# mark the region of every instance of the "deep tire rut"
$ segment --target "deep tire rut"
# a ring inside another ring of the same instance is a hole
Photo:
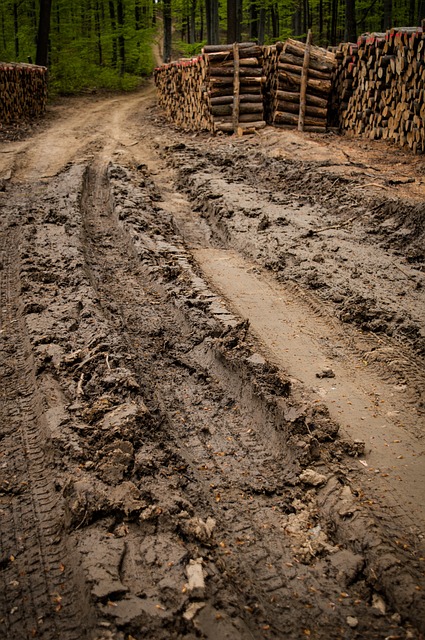
[[[161,417],[161,430],[169,440],[168,446],[176,452],[184,471],[175,487],[181,504],[196,505],[204,522],[211,518],[215,521],[214,544],[207,545],[207,554],[199,550],[210,579],[209,595],[216,607],[223,598],[248,614],[231,622],[226,619],[226,632],[231,637],[262,637],[265,631],[280,637],[297,637],[300,623],[310,633],[326,633],[329,638],[341,638],[346,613],[332,607],[320,615],[315,607],[310,612],[305,600],[298,593],[301,584],[303,593],[319,593],[330,602],[341,601],[341,585],[330,577],[326,588],[318,579],[323,571],[322,557],[337,549],[327,537],[312,495],[310,505],[297,505],[297,476],[302,468],[290,443],[291,429],[276,409],[264,412],[264,398],[252,389],[249,376],[243,379],[243,362],[227,363],[226,349],[244,341],[246,330],[238,324],[227,335],[221,307],[214,324],[205,325],[201,314],[197,314],[192,282],[201,280],[191,269],[189,256],[168,222],[153,236],[140,231],[149,227],[147,219],[139,221],[122,206],[114,207],[105,166],[95,165],[88,169],[82,201],[87,263],[90,267],[91,279],[107,315],[128,344],[143,392],[143,399],[153,414]],[[365,584],[346,602],[352,615],[360,619],[367,615],[367,606],[362,598]],[[189,308],[174,305],[176,277],[192,298]],[[154,221],[156,217],[152,190],[143,192],[145,200],[132,196]],[[210,611],[200,628],[203,633],[223,633]],[[376,637],[386,633],[377,619],[375,625],[361,628],[362,637]],[[138,559],[136,530],[127,542],[127,554]],[[274,402],[284,402],[290,388],[283,380]],[[157,375],[152,378],[152,370],[140,364],[155,360]],[[121,168],[110,171],[115,178],[128,179]],[[293,545],[290,538],[291,528],[303,541]],[[158,545],[162,533],[154,532],[152,545]],[[256,402],[261,407],[257,415],[253,412]],[[294,625],[294,607],[300,610]],[[161,318],[157,316],[156,305],[161,306]],[[180,535],[171,537],[181,546]],[[124,228],[120,227],[119,218],[126,220]],[[132,579],[124,574],[123,581]]]
[[[47,426],[43,417],[42,400],[35,377],[35,368],[21,301],[20,259],[19,246],[22,240],[16,221],[10,220],[7,228],[7,218],[3,222],[1,251],[0,296],[2,315],[0,329],[0,340],[2,344],[2,393],[1,438],[2,444],[0,498],[1,517],[0,522],[2,577],[0,608],[0,629],[3,638],[11,639],[38,637],[55,640],[59,637],[69,640],[86,637],[89,627],[88,618],[82,625],[83,606],[75,579],[71,554],[63,529],[64,522],[62,501],[53,484],[51,468],[52,462]]]

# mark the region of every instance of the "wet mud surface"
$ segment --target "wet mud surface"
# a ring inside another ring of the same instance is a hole
[[[76,103],[55,117],[51,127],[34,138],[31,148],[15,147],[2,164],[0,274],[2,399],[0,477],[0,630],[3,638],[87,638],[101,640],[227,638],[422,638],[425,631],[423,496],[424,217],[420,162],[409,164],[406,153],[394,157],[404,164],[396,175],[382,159],[382,171],[372,178],[353,165],[352,142],[344,140],[338,160],[333,144],[282,132],[240,140],[187,135],[167,127],[150,99],[134,97],[81,105],[90,128],[87,106],[104,113],[105,123],[95,113],[88,143],[77,137],[75,146],[56,152],[54,135],[63,136],[67,120],[78,118]],[[259,294],[250,315],[241,304],[257,281],[291,303],[302,343],[313,341],[307,354],[286,336],[277,305],[271,312]],[[246,273],[240,289],[219,275],[222,256],[230,260],[227,273]],[[257,316],[271,315],[275,347],[270,347]],[[50,147],[53,155],[38,167],[33,150]],[[342,394],[345,409],[334,410],[332,393]],[[361,379],[373,398],[363,402]],[[367,155],[369,174],[376,159]]]

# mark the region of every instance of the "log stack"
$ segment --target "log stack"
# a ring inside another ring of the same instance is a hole
[[[208,95],[206,89],[206,80],[207,72],[205,59],[202,55],[191,59],[185,59],[163,65],[154,70],[154,79],[156,85],[159,105],[163,108],[169,120],[173,121],[178,126],[186,130],[213,130],[213,121],[209,106]]]
[[[278,69],[279,57],[284,46],[282,42],[277,42],[276,44],[264,47],[263,54],[263,72],[265,79],[265,83],[263,91],[264,97],[264,107],[265,119],[268,123],[272,122],[273,116],[273,109],[277,109],[276,102],[276,96],[279,88]]]
[[[335,77],[335,95],[334,106],[338,113],[339,121],[342,128],[358,135],[365,135],[372,139],[381,138],[389,140],[402,146],[407,146],[415,153],[425,153],[425,35],[421,27],[392,28],[384,33],[374,33],[361,36],[355,45],[340,45],[337,53],[339,64]]]
[[[0,123],[8,123],[25,119],[32,119],[38,117],[44,113],[47,100],[47,68],[36,65],[0,62]]]
[[[300,112],[304,111],[302,130],[325,133],[327,125],[328,105],[331,93],[333,72],[336,66],[336,54],[312,45],[308,45],[289,38],[284,44],[278,58],[277,67],[277,81],[271,83],[267,98],[268,104],[267,111],[269,123],[276,126],[293,127],[298,127],[300,120]],[[304,83],[305,101],[302,99]]]
[[[228,45],[211,45],[204,48],[201,56],[164,65],[154,70],[154,76],[160,106],[165,110],[167,117],[181,127],[190,130],[202,130],[245,133],[264,127],[262,85],[264,81],[262,67],[262,48],[253,42]]]
[[[214,122],[214,130],[240,134],[256,130],[265,127],[262,88],[264,82],[262,62],[262,47],[251,42],[228,45],[211,45],[204,47],[203,52],[208,67],[208,94],[211,112]]]
[[[340,125],[343,112],[348,108],[348,103],[353,93],[353,87],[354,77],[357,72],[355,69],[358,64],[358,43],[340,43],[334,50],[337,62],[333,77],[333,85],[329,117],[330,123],[335,126]]]

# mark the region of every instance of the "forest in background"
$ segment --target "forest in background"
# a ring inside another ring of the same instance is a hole
[[[292,37],[303,39],[310,27],[313,32],[314,43],[323,46],[334,45],[342,41],[354,41],[360,33],[384,30],[393,26],[419,26],[425,15],[425,0],[162,0],[158,3],[154,0],[3,0],[0,4],[0,61],[36,62],[49,65],[51,92],[56,93],[71,93],[98,88],[131,90],[136,87],[141,79],[152,72],[154,64],[152,45],[159,32],[163,32],[163,57],[165,61],[181,55],[193,55],[199,52],[204,44],[252,40],[265,44]]]

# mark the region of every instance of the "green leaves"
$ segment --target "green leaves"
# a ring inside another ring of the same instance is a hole
[[[144,76],[150,74],[154,65],[152,50],[152,43],[156,30],[153,25],[154,0],[52,0],[48,54],[51,90],[55,93],[74,93],[82,90],[107,89],[134,89]],[[35,62],[37,32],[41,0],[17,0],[16,2],[0,3],[0,60],[28,62],[29,57]]]
[[[155,13],[162,11],[164,3],[153,0],[52,0],[48,54],[52,89],[57,92],[70,93],[88,89],[105,88],[109,89],[134,88],[143,76],[150,74],[153,68],[152,43],[156,35]],[[295,36],[302,37],[312,27],[315,44],[326,46],[332,41],[343,42],[346,23],[346,0],[242,0],[242,10],[237,9],[241,40],[264,39],[265,44]],[[228,0],[170,0],[174,42],[173,49],[184,55],[195,55],[209,37],[222,42],[226,41]],[[26,62],[35,60],[38,22],[42,0],[10,0],[0,2],[0,60]],[[391,11],[392,24],[405,25],[417,21],[421,0],[356,0],[355,15],[357,34],[367,31],[381,31]]]

